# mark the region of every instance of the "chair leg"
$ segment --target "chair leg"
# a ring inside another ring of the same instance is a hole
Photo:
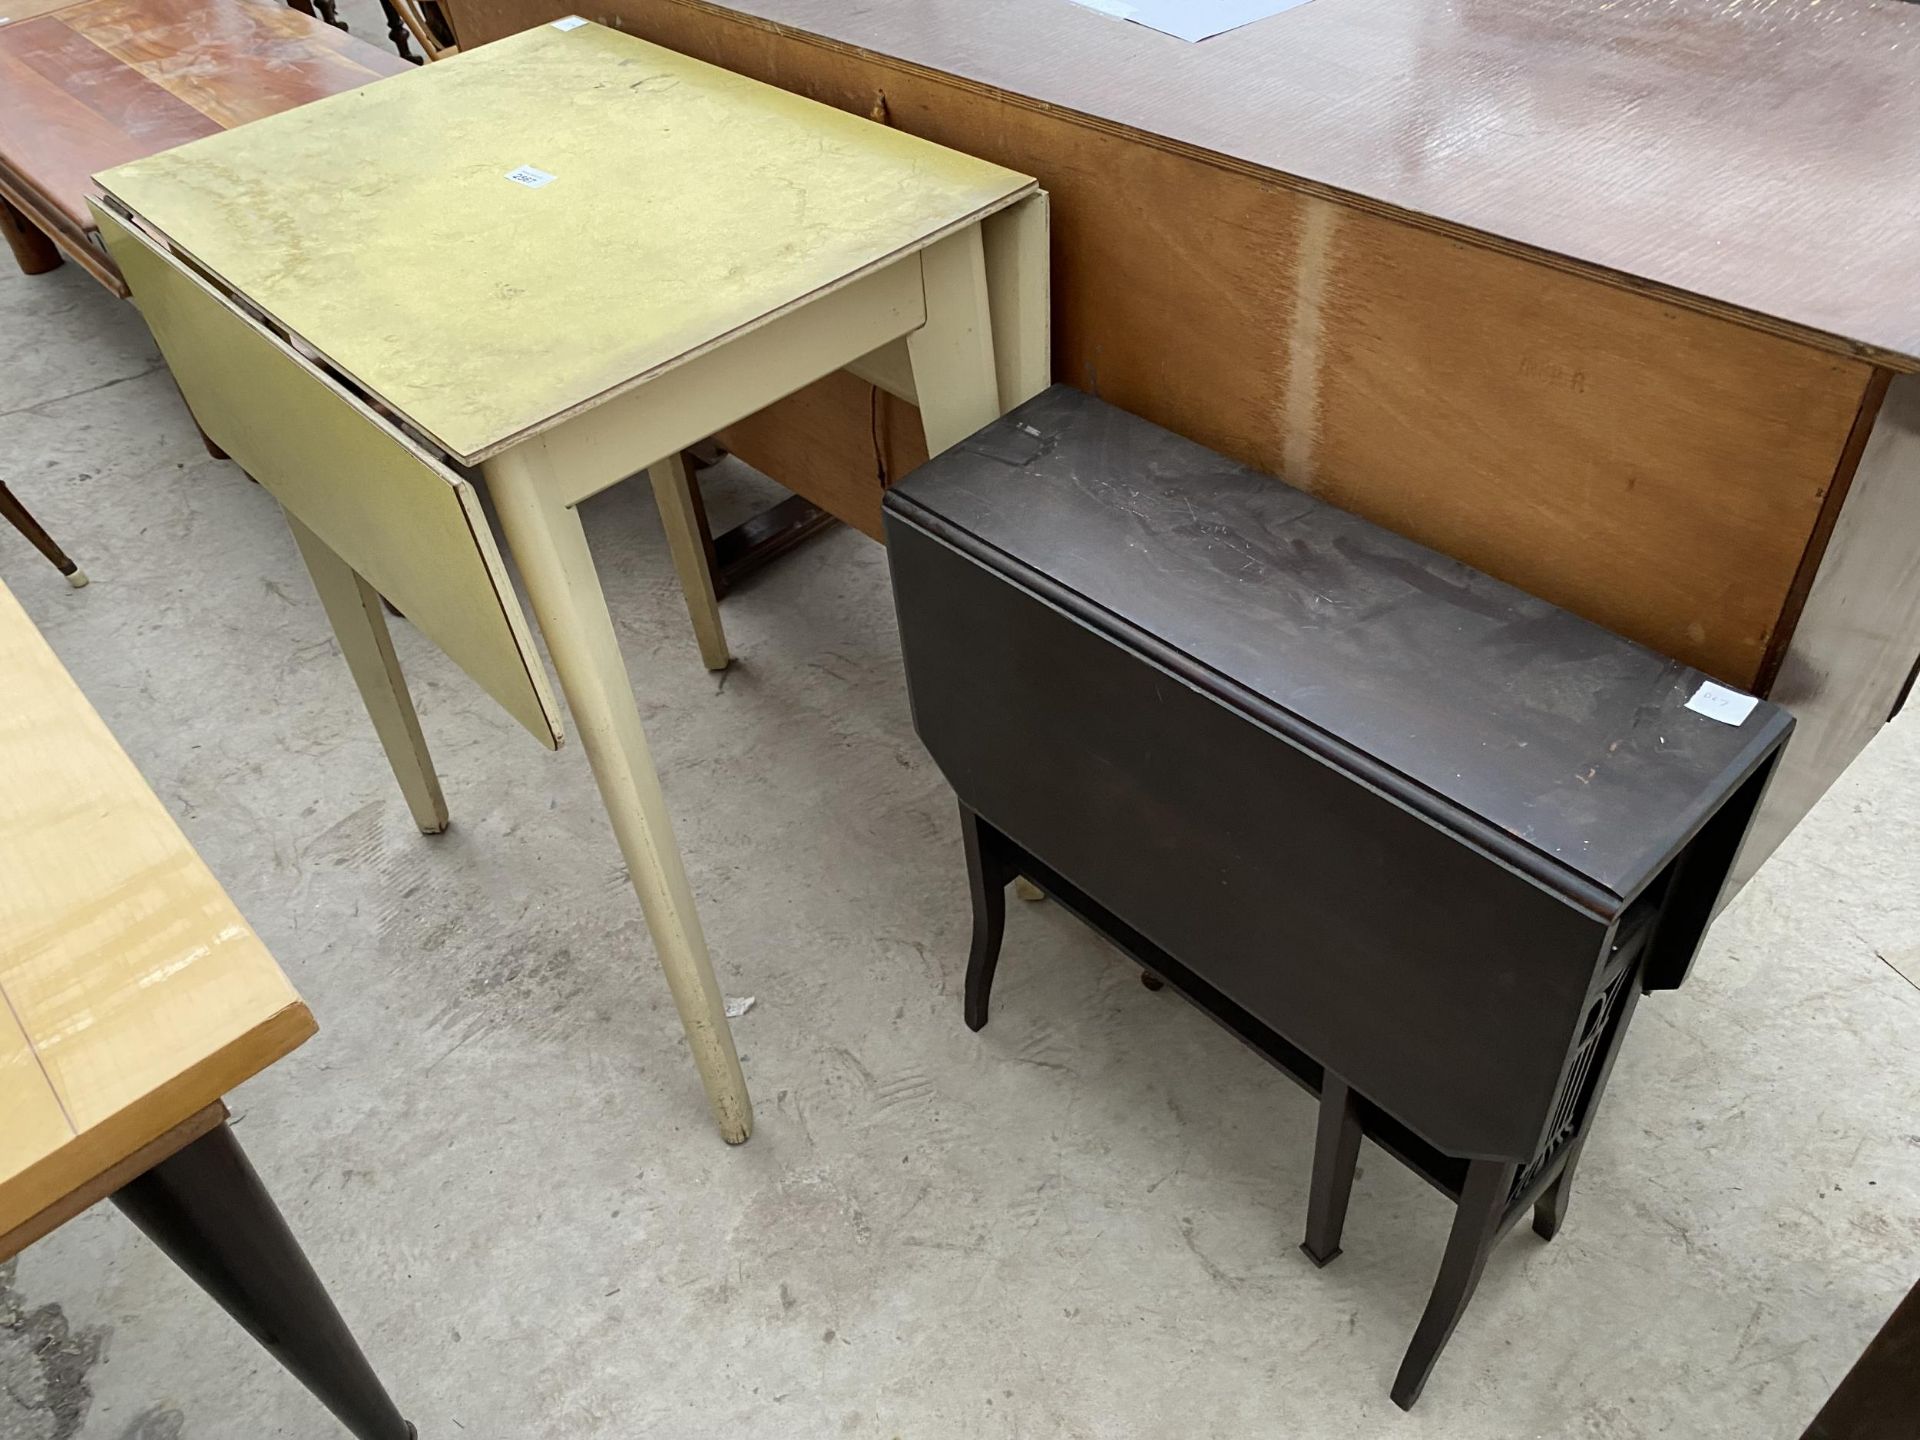
[[[1436,1283],[1390,1392],[1394,1403],[1406,1411],[1417,1401],[1431,1370],[1474,1293],[1499,1230],[1518,1165],[1512,1161],[1478,1160],[1471,1162]]]
[[[29,275],[48,273],[64,263],[64,257],[53,241],[5,198],[0,198],[0,233],[4,234],[21,271]]]
[[[0,516],[7,520],[50,562],[55,566],[74,588],[81,588],[89,583],[87,576],[56,543],[5,485],[0,482]]]
[[[117,1207],[361,1440],[413,1440],[414,1428],[400,1416],[228,1126],[223,1123],[123,1187],[112,1198]]]
[[[1317,1266],[1324,1267],[1341,1253],[1341,1240],[1362,1135],[1360,1119],[1353,1092],[1345,1081],[1328,1071],[1323,1080],[1306,1234],[1301,1249]]]
[[[965,990],[964,1015],[968,1028],[977,1032],[988,1022],[990,993],[1002,945],[1006,914],[1006,887],[1014,878],[1014,871],[1000,851],[996,834],[973,812],[963,805],[960,811],[973,913],[973,930]]]
[[[409,31],[402,17],[391,0],[379,0],[386,21],[389,41],[393,46],[399,58],[410,63],[423,64],[422,58],[413,53],[409,45]]]

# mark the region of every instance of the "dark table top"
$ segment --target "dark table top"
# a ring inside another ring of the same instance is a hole
[[[904,479],[890,503],[1057,583],[1104,615],[1166,643],[1218,678],[1223,695],[1253,695],[1315,734],[1360,751],[1396,775],[1398,798],[1432,815],[1459,809],[1623,899],[1635,894],[1792,722],[1780,708],[1759,701],[1741,724],[1727,724],[1686,707],[1710,677],[1119,410],[1059,385]]]

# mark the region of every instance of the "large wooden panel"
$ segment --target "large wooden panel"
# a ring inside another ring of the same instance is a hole
[[[352,95],[303,107],[101,175],[106,190],[236,293],[254,297],[273,319],[461,460],[473,463],[1011,203],[1034,188],[1028,177],[810,102],[599,26],[560,31],[544,27]],[[506,177],[524,165],[554,177],[530,189]],[[609,284],[607,256],[621,257],[620,280]]]
[[[477,498],[469,484],[410,445],[362,405],[121,220],[96,205],[96,221],[198,422],[219,446],[438,645],[519,722],[551,749],[560,743],[561,722],[540,661]]]
[[[691,0],[613,0],[605,12],[659,42],[1033,174],[1051,194],[1055,376],[1745,688],[1758,681],[1872,372],[1865,364],[1604,282],[1450,237],[1069,114],[1006,101],[973,82],[773,28]],[[852,465],[837,489],[865,485],[874,471],[874,403],[866,386],[820,385],[729,433],[739,453],[783,481],[835,505],[822,470]],[[534,0],[462,0],[456,18],[469,42],[546,13]],[[882,440],[898,432],[882,403]],[[967,36],[985,20],[954,23]]]
[[[1748,5],[1712,0],[1600,5],[1588,0],[1320,0],[1194,46],[1061,0],[728,0],[673,0],[691,23],[778,26],[961,77],[972,88],[1003,92],[1022,113],[1045,109],[1211,156],[1255,174],[1442,228],[1475,230],[1507,245],[1748,314],[1758,323],[1822,332],[1835,344],[1889,359],[1920,360],[1920,287],[1910,248],[1920,221],[1920,168],[1913,164],[1913,137],[1920,132],[1920,23],[1910,6],[1881,0],[1790,0]],[[461,39],[476,44],[557,13],[566,0],[452,0]],[[655,34],[646,2],[607,0],[589,15],[623,15]]]
[[[882,540],[881,503],[886,486],[926,460],[927,452],[916,408],[843,370],[820,380],[775,405],[721,431],[718,438],[729,450],[875,540]],[[856,421],[863,410],[869,422],[863,429]]]
[[[312,1018],[280,970],[4,586],[0,586],[0,816],[0,1197],[0,1234],[5,1234],[282,1056],[313,1033]]]

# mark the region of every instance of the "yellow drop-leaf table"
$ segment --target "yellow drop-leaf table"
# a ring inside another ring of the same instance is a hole
[[[938,453],[1045,387],[1047,371],[1046,199],[1030,178],[575,18],[102,173],[101,230],[202,428],[281,502],[417,822],[427,833],[445,828],[446,808],[388,637],[379,597],[390,601],[549,747],[560,743],[559,713],[468,475],[483,473],[624,854],[723,1137],[738,1144],[751,1133],[751,1110],[714,973],[576,505],[631,474],[649,473],[705,665],[722,669],[729,657],[697,527],[682,448],[841,368],[918,404],[931,453]]]

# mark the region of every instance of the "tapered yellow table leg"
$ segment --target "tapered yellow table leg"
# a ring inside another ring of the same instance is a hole
[[[449,824],[448,809],[391,640],[380,595],[333,550],[290,512],[283,511],[355,682],[416,823],[424,834],[441,834]]]
[[[680,582],[705,668],[719,672],[728,668],[731,658],[723,628],[691,488],[694,482],[682,455],[678,451],[649,467],[649,474],[672,559]]]
[[[485,464],[485,473],[507,540],[520,569],[636,890],[723,1139],[738,1145],[752,1133],[751,1106],[718,986],[628,677],[580,519],[564,502],[544,442],[535,437]]]
[[[937,455],[999,417],[1001,412],[987,275],[980,227],[971,226],[929,246],[921,255],[926,311],[926,323],[906,337],[914,385],[930,457]]]

